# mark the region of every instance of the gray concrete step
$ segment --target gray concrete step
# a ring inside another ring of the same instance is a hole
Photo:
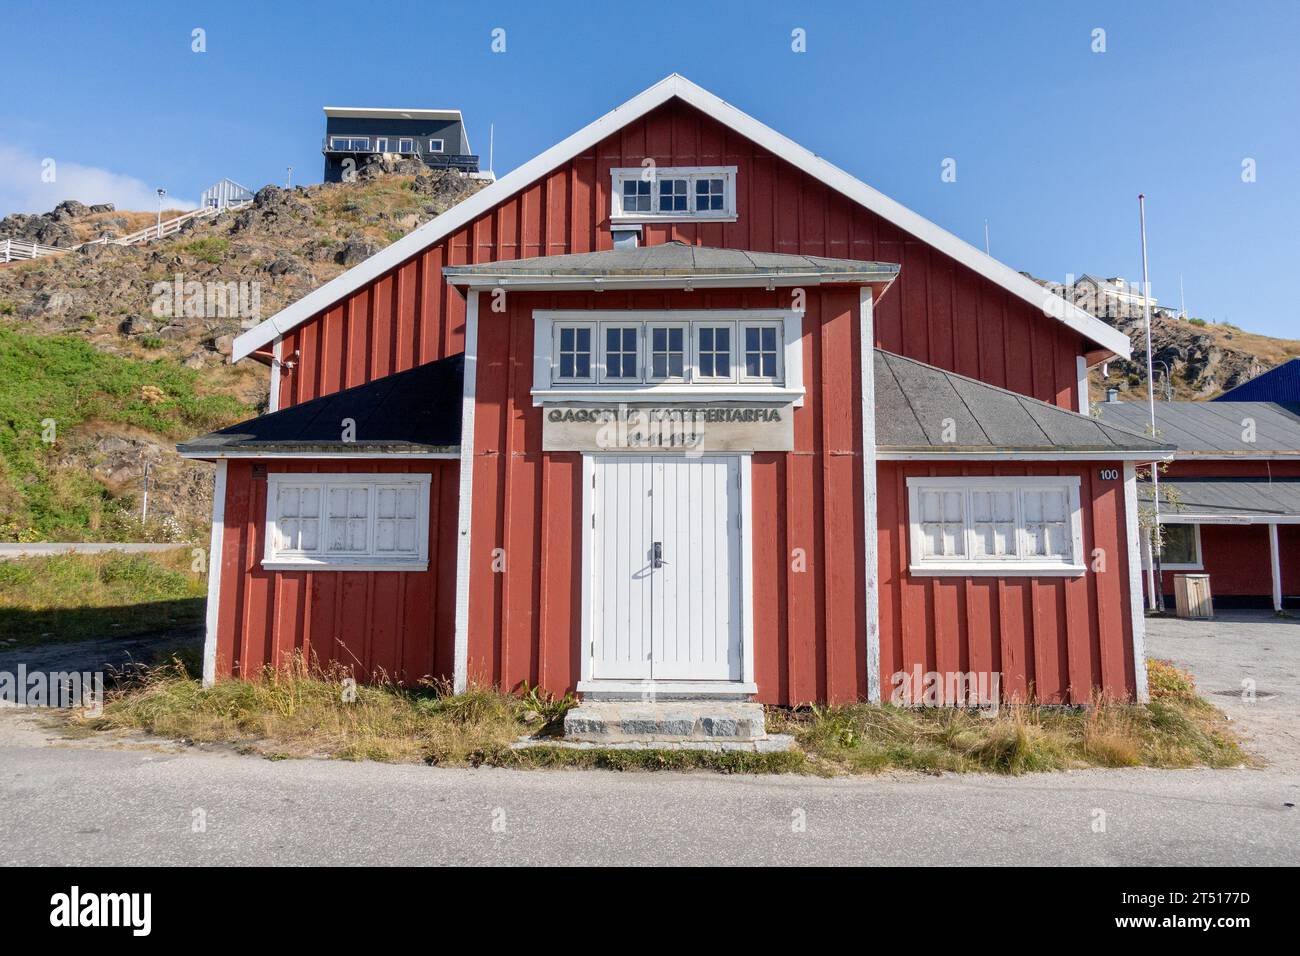
[[[639,701],[585,700],[567,713],[564,723],[565,740],[600,743],[641,742],[727,741],[740,742],[764,740],[767,736],[762,705],[751,702],[723,701]]]

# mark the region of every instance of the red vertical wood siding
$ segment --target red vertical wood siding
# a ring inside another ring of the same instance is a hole
[[[653,158],[659,166],[733,165],[738,168],[738,219],[732,223],[647,224],[643,243],[668,241],[901,263],[902,275],[875,310],[875,345],[1073,409],[1081,337],[1021,300],[683,103],[673,101],[621,130],[284,336],[281,354],[297,365],[280,379],[282,408],[458,352],[464,346],[465,300],[442,279],[442,266],[607,249],[611,169]],[[699,291],[694,293],[510,294],[506,315],[481,312],[473,456],[469,679],[511,687],[524,680],[559,693],[576,685],[580,670],[581,460],[577,453],[542,453],[540,412],[530,402],[533,308],[699,308],[787,306],[789,293]],[[857,699],[866,694],[857,290],[812,289],[803,325],[806,404],[795,413],[795,451],[753,455],[755,660],[760,701],[778,703]],[[1107,551],[1107,571],[1074,579],[908,578],[905,476],[943,470],[886,464],[880,470],[882,687],[896,669],[999,669],[1010,697],[1085,701],[1096,684],[1119,697],[1134,689],[1121,484],[1102,488],[1083,467],[1084,483],[1086,545]],[[305,644],[345,651],[370,670],[396,660],[407,675],[420,671],[428,642],[434,674],[449,672],[455,560],[455,466],[440,466],[439,560],[425,581],[379,582],[374,574],[264,575],[256,565],[264,508],[245,466],[232,463],[227,511],[229,584],[223,590],[220,652],[246,670]],[[959,468],[969,474],[1056,473],[1053,466]],[[403,613],[376,621],[388,606]]]
[[[441,277],[442,266],[609,249],[608,221],[612,168],[638,166],[648,156],[661,166],[734,165],[738,170],[737,222],[653,224],[644,228],[643,241],[652,245],[669,240],[770,252],[810,254],[902,264],[902,273],[876,313],[876,345],[1068,408],[1077,408],[1075,357],[1084,350],[1079,336],[1042,312],[684,103],[674,100],[624,128],[284,336],[281,355],[298,363],[281,376],[280,408],[462,351],[464,338],[464,300]]]
[[[524,681],[560,692],[574,688],[580,674],[582,513],[581,455],[541,451],[541,410],[532,405],[533,313],[536,309],[596,309],[771,308],[788,305],[789,292],[711,292],[510,294],[505,315],[482,313],[479,334],[470,587],[469,674],[472,680],[512,687]],[[866,691],[861,446],[858,353],[858,289],[810,290],[804,324],[805,405],[794,412],[795,452],[755,454],[753,492],[756,677],[762,701],[777,703],[859,699]]]
[[[1112,697],[1128,697],[1135,692],[1128,561],[1122,480],[1101,480],[1100,468],[1123,468],[1121,463],[1054,464],[918,463],[882,462],[878,469],[881,672],[883,694],[888,697],[898,672],[1000,672],[1003,695],[1010,700],[1035,700],[1052,703],[1085,703],[1097,687]],[[1079,475],[1085,550],[1090,569],[1080,577],[951,577],[910,575],[906,480],[910,477],[955,475]],[[1105,564],[1092,571],[1094,549],[1099,549]]]
[[[428,571],[420,572],[265,571],[260,567],[265,541],[267,480],[253,477],[253,462],[244,459],[228,461],[217,646],[217,674],[256,677],[266,666],[281,666],[296,653],[321,664],[336,661],[353,670],[359,680],[384,676],[409,684],[427,676],[450,678],[453,664],[458,468],[456,461],[430,460],[396,462],[390,460],[271,461],[268,472],[431,473]]]
[[[1201,526],[1201,542],[1204,573],[1210,574],[1211,591],[1214,596],[1255,598],[1272,602],[1272,578],[1268,528],[1264,525],[1205,525]],[[1160,475],[1161,479],[1201,477],[1249,478],[1265,481],[1272,479],[1300,477],[1300,461],[1268,461],[1255,459],[1219,460],[1180,459],[1170,464]],[[1283,595],[1300,595],[1300,525],[1279,525],[1279,550]],[[1165,595],[1174,594],[1174,575],[1181,572],[1166,571],[1162,576]]]

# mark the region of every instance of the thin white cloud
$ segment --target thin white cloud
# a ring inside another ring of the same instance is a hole
[[[0,144],[0,217],[13,213],[46,213],[64,200],[75,199],[87,204],[113,203],[119,211],[154,211],[158,203],[154,187],[132,176],[53,157],[39,157],[19,148]],[[196,208],[198,203],[168,194],[165,208],[186,210]]]

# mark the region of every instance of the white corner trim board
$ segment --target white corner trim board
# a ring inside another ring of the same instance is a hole
[[[224,536],[224,510],[227,476],[227,461],[217,461],[216,466],[209,551],[207,556],[208,574],[208,588],[205,612],[205,638],[203,658],[203,685],[208,688],[215,682],[221,581],[222,553]]]
[[[475,194],[236,338],[231,361],[240,360],[471,221],[546,174],[672,98],[677,97],[845,196],[1000,286],[1100,346],[1126,359],[1132,354],[1127,336],[876,190],[675,72]]]
[[[466,297],[466,316],[459,479],[456,592],[453,675],[453,688],[456,693],[465,692],[468,682],[468,655],[469,603],[474,434],[474,415],[476,396],[476,384],[479,293],[471,290]]]
[[[864,287],[860,292],[860,344],[862,447],[864,531],[864,592],[867,696],[870,703],[881,703],[880,666],[878,534],[877,483],[877,463],[875,433],[874,326],[872,290]]]
[[[1145,654],[1145,617],[1142,590],[1141,570],[1142,560],[1140,555],[1136,464],[1124,463],[1124,503],[1128,558],[1131,624],[1137,701],[1141,703],[1148,703],[1149,695]]]

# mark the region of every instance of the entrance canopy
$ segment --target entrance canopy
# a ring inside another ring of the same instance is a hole
[[[777,288],[831,284],[873,286],[877,299],[899,274],[898,264],[696,246],[676,240],[650,246],[623,247],[600,252],[541,257],[443,268],[450,284],[469,289],[504,288],[516,290],[623,289]]]

